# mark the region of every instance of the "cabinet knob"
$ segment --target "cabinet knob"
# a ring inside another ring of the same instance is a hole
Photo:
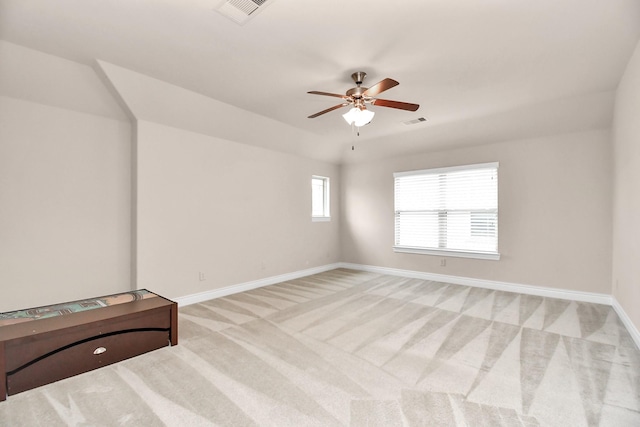
[[[93,352],[94,355],[98,355],[106,352],[108,350],[104,347],[97,347]]]

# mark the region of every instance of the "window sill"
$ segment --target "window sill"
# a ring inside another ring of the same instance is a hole
[[[312,222],[329,222],[331,219],[331,217],[312,217]]]
[[[441,256],[454,257],[468,258],[490,260],[500,260],[500,253],[494,252],[485,252],[463,251],[454,250],[434,249],[429,249],[416,247],[394,246],[393,248],[394,252],[401,253],[409,253]]]

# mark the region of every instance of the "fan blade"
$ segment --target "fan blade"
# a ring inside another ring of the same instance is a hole
[[[403,102],[389,100],[381,99],[375,99],[371,102],[373,105],[387,107],[404,110],[413,111],[418,110],[419,106],[418,104],[407,103]]]
[[[367,89],[362,95],[369,97],[374,97],[378,94],[391,88],[396,86],[400,83],[390,78],[386,78],[373,86]]]
[[[319,116],[337,109],[346,106],[350,104],[346,103],[342,103],[344,104],[339,104],[322,111],[321,111],[310,116],[307,117],[309,118],[314,118]]]
[[[327,96],[338,97],[344,99],[348,99],[348,96],[324,92],[318,91],[309,91],[308,94],[322,95]]]

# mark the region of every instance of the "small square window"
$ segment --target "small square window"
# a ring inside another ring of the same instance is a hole
[[[312,192],[312,221],[326,221],[330,220],[330,192],[329,179],[328,177],[312,176],[311,184]]]

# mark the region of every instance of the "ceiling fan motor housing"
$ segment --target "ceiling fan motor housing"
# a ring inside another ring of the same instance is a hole
[[[357,87],[350,89],[346,92],[346,96],[350,96],[354,98],[355,99],[362,98],[364,92],[369,88],[358,86]]]

